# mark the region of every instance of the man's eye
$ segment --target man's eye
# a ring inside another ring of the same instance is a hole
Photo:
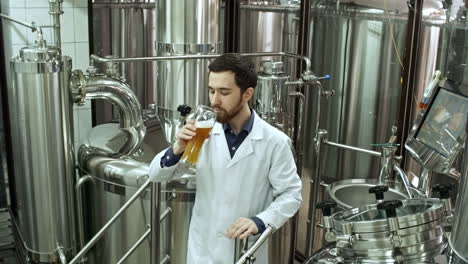
[[[225,96],[231,94],[228,92],[222,92],[221,95]]]

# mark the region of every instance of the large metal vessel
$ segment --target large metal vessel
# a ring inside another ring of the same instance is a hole
[[[94,0],[91,6],[93,14],[92,20],[93,36],[93,41],[92,46],[95,54],[100,56],[127,57],[135,57],[156,56],[156,17],[156,7],[155,0],[130,0],[122,1]],[[134,62],[124,64],[104,63],[96,65],[103,73],[112,69],[127,82],[145,110],[149,104],[155,103],[155,98],[157,71],[156,62]],[[111,104],[99,100],[96,104],[96,115],[95,113],[96,124],[100,124],[109,122],[117,118],[117,116]]]
[[[377,2],[360,0],[339,2],[335,1],[325,2],[312,6],[311,11],[309,46],[309,56],[312,62],[312,68],[319,77],[330,73],[332,80],[323,82],[324,90],[333,89],[337,95],[321,101],[320,128],[327,129],[330,140],[344,144],[372,150],[371,144],[387,142],[391,135],[391,127],[399,124],[399,115],[402,85],[401,81],[408,15],[408,7],[404,4],[391,3]],[[337,180],[379,178],[380,159],[346,150],[326,147],[327,149],[321,164],[321,179],[327,183],[331,183]],[[304,201],[299,213],[299,223],[297,241],[297,250],[302,253],[315,251],[322,247],[321,235],[316,236],[307,249],[307,230],[309,222],[319,222],[319,215],[312,216],[310,220],[308,214],[311,206],[322,199],[324,192],[323,188],[318,188],[317,201],[309,201],[309,197],[304,196]],[[312,116],[304,122],[304,146],[313,146],[317,120],[314,117],[317,110],[317,89],[305,89],[306,105],[305,116]],[[310,183],[315,176],[313,166],[315,157],[314,148],[306,148],[301,168],[304,193],[310,193],[319,182]],[[428,54],[437,53],[437,43],[425,42],[427,48],[421,49],[420,60],[422,65],[416,80],[423,82],[433,77],[426,75],[437,66],[438,60],[428,60]],[[433,22],[439,18],[440,14],[430,16],[431,23],[423,23],[422,29],[425,33],[424,40],[439,39],[441,25]]]
[[[453,252],[452,257],[453,259],[451,263],[456,264],[464,264],[468,263],[468,240],[465,238],[468,233],[468,228],[466,224],[468,221],[468,213],[466,209],[466,204],[468,201],[468,148],[465,140],[464,160],[463,164],[461,181],[459,187],[459,192],[457,200],[453,222],[453,228],[449,240],[450,246]],[[466,132],[468,136],[468,119],[467,121]],[[468,88],[467,91],[468,94]]]
[[[163,150],[165,141],[161,129],[147,131],[145,140],[137,153],[124,159],[113,159],[106,157],[95,156],[88,159],[86,164],[81,164],[84,182],[80,186],[79,190],[83,189],[82,193],[84,208],[88,208],[83,214],[88,236],[96,234],[104,225],[123,205],[136,191],[140,185],[147,180],[149,165],[156,151]],[[145,194],[139,197],[112,226],[95,246],[91,252],[89,259],[91,263],[117,263],[130,248],[149,230],[151,221],[151,189],[148,189]],[[115,152],[127,135],[118,131],[117,124],[109,123],[92,128],[85,143]],[[126,263],[150,263],[150,246],[154,245],[147,236],[126,261]]]
[[[300,1],[269,1],[247,0],[240,1],[239,20],[240,35],[239,36],[239,52],[243,53],[250,52],[273,52],[277,51],[297,53],[299,30],[299,19]],[[285,73],[291,76],[296,76],[295,67],[297,61],[293,59],[288,59],[284,61],[285,65]],[[261,61],[268,60],[279,60],[282,58],[276,57],[253,58],[259,70]]]
[[[72,65],[70,57],[62,56],[60,50],[46,45],[41,41],[35,46],[22,48],[19,55],[11,60],[12,80],[13,84],[9,92],[10,117],[12,130],[14,162],[17,200],[17,210],[16,214],[21,240],[18,244],[32,263],[43,262],[59,262],[59,253],[69,256],[76,252],[77,246],[75,223],[74,183],[75,179],[74,172],[73,122],[71,97],[68,84]]]
[[[221,53],[222,47],[219,35],[219,20],[220,4],[218,0],[191,1],[187,0],[166,0],[157,2],[157,23],[158,27],[157,38],[157,56],[168,56]],[[158,73],[156,101],[157,113],[166,136],[167,142],[172,143],[174,139],[177,128],[180,124],[180,114],[176,110],[178,106],[183,104],[195,107],[200,104],[208,104],[208,60],[172,60],[158,63]]]

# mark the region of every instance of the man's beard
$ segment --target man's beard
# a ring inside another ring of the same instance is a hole
[[[233,118],[241,111],[243,106],[242,101],[242,97],[239,101],[239,102],[235,108],[231,111],[227,112],[227,111],[221,108],[222,111],[221,112],[217,112],[216,120],[221,123],[226,123],[230,121]]]

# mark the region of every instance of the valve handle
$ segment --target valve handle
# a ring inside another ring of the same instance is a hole
[[[450,192],[451,192],[453,188],[453,184],[435,184],[432,189],[434,192],[438,192],[440,196],[440,199],[446,199],[450,198]]]
[[[177,107],[177,111],[180,112],[181,116],[184,117],[188,115],[191,111],[192,110],[190,106],[186,105],[180,105]]]
[[[316,206],[317,209],[321,209],[322,211],[323,216],[331,216],[332,212],[332,209],[336,207],[337,205],[338,204],[334,201],[330,200],[325,200],[320,202],[316,205]]]
[[[403,205],[402,201],[398,200],[388,200],[390,201],[385,201],[380,203],[377,205],[377,209],[381,210],[385,210],[387,218],[393,218],[397,216],[396,211],[396,209],[402,206]]]
[[[368,192],[371,193],[375,194],[376,200],[383,200],[384,198],[384,193],[388,191],[389,189],[389,187],[385,185],[379,185],[369,188]]]

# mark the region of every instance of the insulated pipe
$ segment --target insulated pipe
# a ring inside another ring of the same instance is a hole
[[[128,138],[124,145],[115,153],[88,145],[82,145],[79,150],[79,160],[80,164],[86,164],[87,159],[96,155],[114,158],[119,158],[130,155],[139,149],[145,135],[146,129],[141,114],[142,112],[140,103],[128,85],[120,80],[103,76],[91,76],[80,86],[74,90],[82,94],[77,98],[94,99],[104,99],[110,101],[118,109],[120,118],[120,129],[128,135]]]

